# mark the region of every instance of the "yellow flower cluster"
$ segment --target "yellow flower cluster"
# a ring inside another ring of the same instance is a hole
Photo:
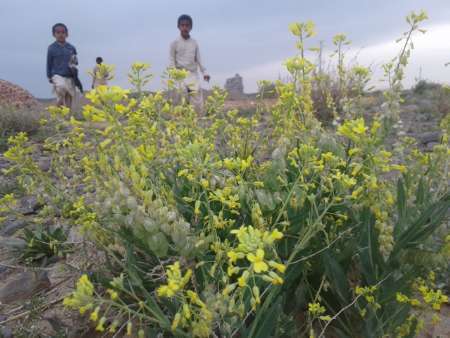
[[[315,303],[309,303],[308,306],[308,312],[309,314],[313,319],[318,318],[321,320],[326,321],[330,321],[331,319],[331,317],[327,315],[322,315],[324,314],[326,310],[324,306],[317,302],[313,302]]]
[[[283,238],[283,234],[275,228],[273,231],[262,231],[251,226],[245,227],[243,226],[238,229],[232,230],[231,233],[237,237],[239,243],[236,248],[227,252],[229,266],[228,267],[228,275],[232,276],[239,273],[239,271],[244,270],[238,280],[239,287],[246,287],[248,280],[254,273],[261,276],[262,279],[275,285],[282,284],[283,280],[275,271],[279,273],[284,273],[286,269],[285,265],[272,259],[267,260],[265,256],[267,255],[266,249],[271,248],[275,242]],[[251,264],[249,269],[240,267],[236,265],[237,262],[244,259]]]
[[[341,135],[346,137],[353,141],[355,144],[359,144],[360,142],[366,138],[366,133],[368,129],[368,128],[365,124],[364,119],[360,118],[353,120],[347,120],[343,125],[339,126],[337,132]]]
[[[192,331],[192,335],[195,337],[209,337],[211,333],[211,326],[213,318],[213,313],[209,310],[207,305],[202,301],[196,292],[188,290],[184,293],[180,310],[175,315],[171,327],[172,331],[174,331],[180,326],[184,328],[190,327]]]
[[[434,310],[440,310],[442,305],[448,303],[449,299],[447,295],[443,294],[442,290],[434,290],[430,288],[423,284],[421,285],[420,285],[418,289],[422,296],[424,301],[428,304],[431,305]]]
[[[381,305],[377,303],[374,294],[378,287],[374,286],[368,286],[364,287],[358,286],[355,289],[355,294],[359,296],[363,296],[369,306],[371,306],[377,309],[381,308]]]
[[[174,264],[168,266],[167,277],[167,285],[163,285],[158,288],[157,291],[158,296],[170,298],[175,296],[178,292],[182,290],[189,281],[192,275],[192,270],[188,269],[184,275],[182,275],[179,262],[175,262]]]
[[[88,310],[92,309],[94,305],[93,306],[94,296],[94,286],[89,280],[88,276],[84,274],[80,278],[77,282],[75,291],[68,297],[64,299],[64,305],[79,310],[80,314],[84,314]]]

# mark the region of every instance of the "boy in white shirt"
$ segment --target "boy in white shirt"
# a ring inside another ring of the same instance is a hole
[[[170,60],[169,67],[183,69],[187,70],[190,73],[185,81],[186,94],[188,95],[190,103],[193,104],[197,111],[201,114],[203,107],[203,99],[198,72],[199,68],[205,81],[209,81],[210,77],[207,73],[205,68],[202,64],[198,44],[195,40],[191,38],[190,34],[193,24],[192,18],[188,15],[181,15],[178,19],[178,28],[180,31],[180,37],[171,44],[170,49]]]

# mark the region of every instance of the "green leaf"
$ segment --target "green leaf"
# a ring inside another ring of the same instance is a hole
[[[397,207],[398,215],[399,219],[396,227],[395,228],[395,234],[401,233],[404,229],[406,223],[407,225],[407,197],[405,189],[405,185],[403,180],[401,177],[397,182]]]
[[[260,338],[266,338],[273,337],[277,324],[278,318],[279,318],[278,314],[282,311],[281,306],[281,298],[278,298],[276,302],[272,304],[269,308],[265,310],[261,317],[260,321],[261,325],[259,326],[254,334],[247,337]]]
[[[430,205],[420,213],[419,217],[411,224],[411,226],[401,233],[395,243],[392,255],[391,256],[395,257],[399,254],[401,250],[408,248],[416,247],[423,242],[440,226],[447,215],[450,205],[450,194],[447,194],[438,201]]]
[[[325,272],[327,276],[329,281],[332,281],[333,287],[336,291],[342,303],[348,303],[350,299],[350,294],[349,292],[350,288],[345,271],[343,268],[330,252],[328,249],[322,256],[322,261],[325,268]]]
[[[365,208],[362,213],[360,229],[361,233],[359,243],[360,241],[360,246],[359,255],[362,271],[367,283],[372,285],[376,283],[379,279],[384,266],[384,262],[379,250],[378,238],[374,224],[375,224],[375,220],[372,214],[368,208]]]
[[[425,190],[423,177],[422,177],[419,182],[416,195],[416,201],[419,205],[423,205],[425,201]]]

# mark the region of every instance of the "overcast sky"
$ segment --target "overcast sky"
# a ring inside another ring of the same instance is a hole
[[[375,75],[379,75],[376,66],[394,56],[398,48],[393,42],[406,28],[404,17],[410,10],[426,9],[431,19],[426,23],[427,35],[418,38],[406,84],[410,85],[419,74],[421,67],[423,78],[441,82],[450,82],[450,67],[444,67],[445,62],[450,62],[450,0],[316,0],[312,1],[296,0],[126,0],[0,0],[0,77],[23,86],[39,97],[49,97],[52,93],[45,74],[46,47],[52,42],[51,25],[57,22],[65,22],[69,28],[69,40],[78,50],[82,80],[86,88],[91,86],[87,71],[93,67],[96,56],[102,56],[107,63],[116,65],[116,78],[112,83],[126,85],[127,68],[134,61],[150,62],[155,76],[151,85],[152,89],[161,87],[160,75],[167,65],[169,44],[178,36],[176,21],[178,15],[185,13],[192,14],[194,21],[192,36],[199,42],[204,63],[212,77],[212,84],[223,85],[226,78],[239,72],[244,78],[246,91],[254,91],[258,79],[275,79],[283,75],[282,61],[295,53],[294,40],[288,31],[288,24],[295,21],[313,20],[317,26],[318,35],[316,39],[325,41],[325,47],[329,46],[333,34],[345,32],[352,41],[353,51],[359,51],[361,63],[374,65]]]

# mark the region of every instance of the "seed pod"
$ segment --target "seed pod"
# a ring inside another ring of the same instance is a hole
[[[132,196],[128,196],[126,201],[127,205],[128,208],[132,210],[136,208],[137,206],[137,200]]]

